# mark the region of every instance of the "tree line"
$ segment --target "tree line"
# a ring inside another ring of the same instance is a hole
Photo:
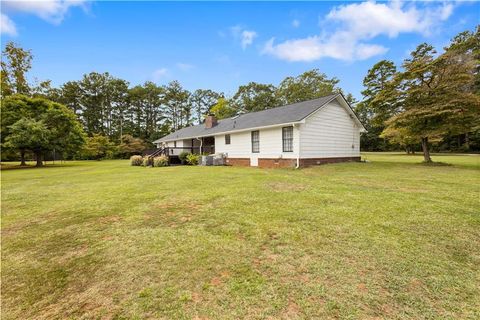
[[[67,106],[78,118],[88,136],[99,135],[107,136],[111,141],[121,141],[121,137],[127,134],[150,142],[168,133],[189,125],[202,123],[206,114],[213,112],[220,118],[229,117],[239,113],[257,111],[306,100],[341,91],[338,86],[339,80],[335,78],[330,78],[316,69],[308,71],[296,77],[288,77],[282,81],[278,87],[272,85],[253,82],[240,86],[235,94],[228,99],[224,93],[208,89],[199,89],[192,92],[186,90],[177,80],[164,85],[158,85],[150,81],[132,87],[128,81],[115,77],[107,72],[103,73],[93,72],[86,74],[79,80],[66,82],[57,88],[53,88],[50,81],[43,81],[32,85],[28,83],[26,75],[30,69],[33,57],[31,52],[9,42],[3,52],[2,67],[2,97],[19,94],[35,97],[42,97]],[[351,95],[347,95],[350,99],[354,100]]]
[[[423,150],[426,161],[430,161],[429,153],[431,144],[438,150],[480,151],[479,108],[479,76],[480,42],[478,26],[475,32],[465,31],[456,36],[441,54],[431,46],[425,43],[418,46],[398,68],[392,61],[383,60],[375,64],[368,72],[364,80],[363,100],[357,103],[353,96],[342,91],[337,78],[329,77],[317,69],[309,70],[300,75],[285,78],[278,86],[253,82],[240,86],[234,96],[228,97],[223,93],[201,88],[190,93],[177,80],[164,85],[158,85],[150,81],[133,86],[127,81],[105,73],[92,72],[84,75],[81,80],[69,81],[55,88],[49,80],[29,83],[27,75],[32,66],[33,53],[11,42],[7,43],[2,53],[1,70],[1,89],[2,113],[14,112],[16,104],[38,106],[41,100],[46,105],[43,109],[59,109],[70,112],[81,130],[76,144],[77,148],[83,139],[87,143],[82,149],[87,158],[96,158],[115,155],[126,156],[152,146],[151,142],[171,132],[190,125],[202,123],[206,114],[213,113],[220,119],[243,113],[257,111],[316,98],[333,93],[343,93],[369,131],[361,137],[362,150],[383,151],[404,149],[408,152]],[[39,117],[33,110],[16,117],[2,117],[2,147],[22,152],[34,149],[19,145],[22,139],[21,130],[37,133],[40,122],[48,132],[47,118]],[[61,151],[72,154],[74,149],[64,144]],[[14,131],[18,132],[15,139],[9,137]],[[38,123],[26,123],[22,118],[34,121]]]

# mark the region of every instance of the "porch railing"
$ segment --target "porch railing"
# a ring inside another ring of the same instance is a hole
[[[165,147],[164,149],[168,150],[168,155],[176,155],[178,154],[174,154],[175,150],[184,151],[196,154],[204,153],[213,154],[215,150],[214,146],[204,146],[201,148],[196,146],[194,147]]]
[[[153,158],[159,156],[164,155],[168,157],[168,160],[170,164],[171,160],[172,155],[173,156],[177,158],[178,154],[175,154],[174,150],[180,150],[190,152],[196,154],[204,153],[209,154],[215,153],[214,152],[214,146],[203,146],[202,148],[198,147],[164,147],[153,150],[147,155],[149,159],[149,162],[153,163]]]

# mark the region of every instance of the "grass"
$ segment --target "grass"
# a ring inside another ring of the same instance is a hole
[[[369,162],[336,164],[300,170],[223,167],[178,167],[156,168],[130,167],[128,161],[68,162],[60,167],[23,170],[6,170],[2,173],[2,319],[174,319],[266,319],[324,318],[341,319],[478,319],[480,315],[480,156],[434,155],[433,160],[453,164],[449,166],[423,166],[421,156],[364,153]]]

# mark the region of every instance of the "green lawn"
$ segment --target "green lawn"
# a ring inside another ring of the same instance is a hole
[[[223,167],[179,167],[157,168],[130,167],[127,161],[72,162],[58,168],[2,170],[2,319],[142,319],[146,318],[251,319],[339,318],[346,319],[386,318],[391,319],[479,319],[480,313],[480,155],[433,155],[433,160],[454,164],[450,166],[426,166],[419,164],[421,156],[364,153],[369,162],[336,164],[300,170]]]

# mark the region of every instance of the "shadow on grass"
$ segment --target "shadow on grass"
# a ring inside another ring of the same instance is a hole
[[[21,166],[23,165],[5,164],[1,163],[0,165],[0,169],[1,171],[10,170],[32,169],[50,168],[69,167],[72,165],[70,164],[46,164],[42,166],[38,167],[34,165],[29,165]]]
[[[435,161],[428,162],[422,161],[424,162],[418,163],[425,166],[430,166],[434,167],[439,166],[453,166],[453,164],[442,162],[433,162]]]

